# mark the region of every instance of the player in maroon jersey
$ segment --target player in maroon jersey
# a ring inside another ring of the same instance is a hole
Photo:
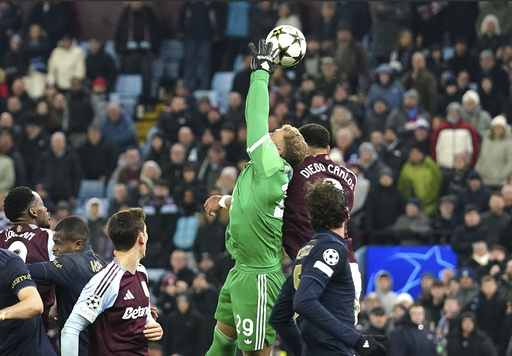
[[[160,340],[163,334],[162,328],[154,319],[151,314],[150,299],[146,269],[139,262],[145,256],[148,237],[146,228],[144,212],[139,207],[115,213],[108,221],[108,233],[114,245],[114,259],[92,278],[84,288],[76,304],[61,333],[61,345],[62,355],[71,356],[79,356],[79,345],[78,341],[79,333],[91,324],[90,332],[89,355],[113,356],[118,355],[128,356],[143,355],[149,355],[147,342]]]
[[[288,186],[283,219],[283,245],[290,258],[295,259],[298,252],[315,234],[309,223],[306,200],[307,190],[307,185],[314,183],[319,179],[330,180],[333,184],[347,193],[347,206],[350,212],[354,202],[354,192],[357,181],[356,175],[347,168],[337,164],[328,157],[329,150],[330,134],[328,130],[321,125],[312,123],[302,126],[299,130],[308,146],[308,154],[303,161],[293,169],[293,176]],[[348,250],[348,258],[352,272],[356,296],[355,307],[358,312],[361,289],[361,278],[356,258],[352,248],[352,240],[345,230],[345,238]]]
[[[0,247],[14,252],[19,255],[25,263],[33,263],[49,261],[52,257],[53,239],[53,233],[49,228],[50,215],[47,210],[39,195],[28,187],[20,186],[10,190],[4,201],[4,212],[6,216],[12,223],[12,227],[0,232]],[[54,288],[52,284],[45,282],[37,282],[37,287],[43,301],[44,307],[42,319],[46,330],[48,326],[48,316],[50,309],[54,303]]]

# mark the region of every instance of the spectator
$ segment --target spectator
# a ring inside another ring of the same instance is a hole
[[[436,349],[438,353],[442,352],[446,350],[447,342],[447,338],[454,333],[458,331],[460,324],[459,316],[461,308],[458,300],[453,296],[445,296],[441,314],[442,315],[439,321],[436,326],[435,330],[436,342]]]
[[[320,91],[314,94],[311,100],[311,104],[308,112],[304,118],[303,124],[307,124],[314,123],[324,126],[328,130],[330,129],[329,110],[329,106],[326,100],[326,94]]]
[[[430,155],[442,169],[453,168],[455,153],[466,152],[470,157],[470,167],[474,167],[477,159],[479,148],[479,139],[476,130],[468,123],[464,122],[462,115],[462,109],[459,103],[453,102],[448,105],[447,110],[446,122],[443,122],[433,133],[431,137]]]
[[[388,315],[382,307],[375,307],[369,314],[369,319],[367,324],[361,328],[361,333],[368,335],[378,335],[387,336],[389,333]],[[380,343],[387,348],[388,344],[387,339]]]
[[[223,59],[222,71],[229,71],[233,70],[234,63],[237,56],[242,55],[246,50],[247,43],[249,43],[249,13],[251,5],[250,2],[238,1],[227,2],[226,29],[224,35],[226,39],[226,46],[225,55]]]
[[[378,65],[389,62],[390,55],[398,35],[401,29],[409,27],[411,23],[410,7],[398,2],[378,2],[370,4],[373,10],[373,14],[377,20],[373,25],[373,32],[375,36],[374,54]]]
[[[472,48],[468,44],[468,40],[462,36],[455,39],[454,44],[454,56],[447,61],[447,69],[452,72],[453,72],[456,77],[461,71],[473,72],[475,68],[473,62],[469,49]]]
[[[46,185],[51,198],[55,203],[63,200],[68,202],[74,204],[76,200],[83,175],[79,159],[75,153],[67,148],[65,135],[61,132],[52,133],[50,144],[51,148],[42,154],[36,169],[38,180]]]
[[[109,92],[113,89],[117,75],[117,68],[112,58],[109,54],[105,53],[99,40],[94,38],[88,40],[88,52],[85,59],[86,67],[86,75],[88,80],[91,84],[100,77],[105,81],[106,92]]]
[[[103,137],[101,130],[99,127],[93,124],[88,127],[86,140],[77,150],[77,154],[80,160],[82,169],[84,173],[84,179],[99,180],[106,183],[112,174],[116,166],[117,159],[119,155],[119,148],[111,142]]]
[[[216,181],[222,169],[231,164],[225,159],[226,154],[224,149],[219,143],[214,143],[208,150],[208,154],[201,164],[199,169],[198,176],[199,181],[206,185],[206,189],[209,190],[214,187]]]
[[[401,106],[391,110],[386,120],[386,128],[390,128],[394,129],[398,136],[402,139],[407,140],[411,138],[416,125],[416,121],[421,118],[429,120],[430,114],[421,109],[419,94],[416,89],[410,89],[403,94],[403,101]]]
[[[426,63],[424,55],[420,52],[417,52],[413,54],[411,61],[411,69],[409,70],[402,76],[401,81],[406,90],[415,89],[418,91],[419,101],[425,110],[430,114],[435,113],[437,105],[437,81],[435,77],[426,67]]]
[[[460,152],[455,155],[453,162],[453,168],[445,169],[442,170],[442,174],[443,176],[440,194],[442,196],[449,195],[453,195],[457,196],[461,190],[466,187],[467,179],[470,169],[468,163],[468,154],[464,152]]]
[[[302,94],[299,101],[307,103],[311,101],[304,98],[312,89],[308,88],[309,84],[314,83],[314,80],[320,78],[320,70],[322,54],[322,50],[320,38],[317,35],[313,34],[307,36],[306,41],[307,42],[306,53],[304,57],[301,62],[297,66],[297,74],[301,75],[302,83],[307,77],[307,80],[311,80],[311,82],[301,84]]]
[[[75,149],[86,141],[87,131],[88,126],[92,123],[94,114],[91,97],[89,91],[84,87],[82,79],[75,77],[71,78],[71,85],[67,94],[67,104],[64,112],[62,124],[63,129],[72,145]]]
[[[338,19],[336,15],[336,4],[331,2],[323,2],[321,8],[321,18],[316,22],[314,30],[314,34],[318,37],[321,44],[321,48],[324,55],[332,56],[334,54],[336,34]]]
[[[430,46],[428,55],[426,59],[426,69],[432,73],[436,79],[437,83],[437,88],[440,88],[442,78],[442,74],[446,71],[447,67],[446,61],[443,58],[443,49],[441,45],[437,43],[435,43]]]
[[[456,221],[454,215],[454,210],[456,198],[452,195],[447,195],[440,198],[438,206],[438,212],[434,217],[432,221],[432,226],[436,235],[436,242],[443,244],[448,244],[451,238],[452,233],[456,225]]]
[[[488,14],[483,18],[479,29],[478,30],[478,38],[473,47],[473,51],[474,57],[478,56],[483,50],[489,50],[493,53],[496,53],[496,51],[501,45],[505,39],[501,29],[500,22],[496,16],[492,14]]]
[[[499,291],[501,295],[505,297],[507,303],[511,303],[512,301],[512,260],[508,260],[506,263],[506,267],[499,281]]]
[[[501,90],[495,84],[492,77],[488,76],[483,76],[478,84],[478,94],[480,98],[482,110],[487,112],[493,117],[494,117],[502,113],[503,105],[505,97]]]
[[[191,163],[187,163],[183,165],[182,174],[180,178],[181,183],[174,185],[173,196],[182,197],[185,190],[192,190],[198,201],[203,201],[207,198],[205,186],[197,180],[197,168],[195,164]]]
[[[230,123],[237,128],[241,125],[245,124],[245,109],[242,97],[238,92],[233,91],[229,93],[228,104],[228,110],[224,116],[226,123]]]
[[[502,342],[508,344],[508,340],[502,340],[502,332],[506,317],[507,303],[503,296],[499,294],[496,280],[491,276],[484,276],[481,281],[480,292],[477,299],[473,302],[471,309],[474,310],[478,324],[482,331],[483,331],[489,335],[493,342],[496,349],[500,351],[500,355],[505,348]]]
[[[213,340],[213,333],[216,323],[215,317],[214,316],[217,305],[218,295],[219,294],[217,288],[212,283],[207,280],[207,276],[203,273],[198,273],[195,277],[189,292],[189,294],[192,304],[197,310],[202,317],[204,322],[204,337],[205,345],[210,345]],[[207,351],[205,348],[202,353]]]
[[[150,183],[154,185],[156,181],[158,181],[161,177],[161,169],[157,162],[150,160],[148,160],[144,162],[142,166],[140,175],[140,179],[149,180]]]
[[[349,28],[353,35],[358,41],[362,41],[364,36],[368,33],[372,25],[372,19],[371,17],[368,3],[337,3],[337,12],[338,24],[342,22],[347,22],[350,26]]]
[[[449,78],[441,85],[441,89],[444,91],[438,95],[436,115],[443,115],[446,111],[447,106],[452,102],[461,102],[462,98],[462,94],[458,90],[457,83],[455,78]]]
[[[172,145],[169,151],[169,160],[166,164],[162,165],[162,178],[166,180],[169,184],[169,188],[173,189],[181,183],[183,178],[183,170],[185,163],[185,149],[182,144],[177,143]]]
[[[295,8],[293,7],[293,3],[283,3],[278,6],[278,15],[279,17],[275,25],[277,27],[283,25],[287,25],[295,27],[302,31],[302,24],[299,16],[294,12]]]
[[[420,117],[417,121],[414,129],[413,136],[410,140],[406,142],[405,149],[409,149],[414,146],[418,147],[426,156],[429,156],[430,138],[430,125],[428,121],[424,118]]]
[[[107,221],[102,200],[98,198],[92,198],[87,201],[85,208],[87,225],[90,233],[90,244],[95,252],[105,257],[105,261],[111,258],[113,250],[113,244],[103,231],[107,223]]]
[[[219,220],[217,214],[213,215],[202,213],[203,222],[199,227],[196,235],[193,249],[196,262],[199,263],[204,253],[207,253],[214,260],[219,255],[225,251],[225,230],[227,225]]]
[[[444,283],[440,280],[434,279],[430,292],[430,294],[420,297],[418,301],[424,308],[425,310],[427,327],[431,330],[434,330],[441,318],[445,300],[445,288]]]
[[[15,171],[14,164],[11,158],[4,154],[0,154],[0,193],[6,193],[15,186]]]
[[[257,3],[252,6],[249,12],[249,35],[250,39],[254,44],[258,43],[260,38],[266,38],[268,34],[275,26],[277,22],[278,18],[278,13],[274,8],[274,4],[270,1],[262,1]]]
[[[195,277],[195,272],[188,267],[188,255],[184,251],[177,249],[172,252],[169,262],[168,270],[176,275],[178,280],[185,281],[188,285],[192,285],[193,281]]]
[[[383,133],[385,129],[386,120],[390,112],[388,106],[387,102],[383,99],[377,99],[372,106],[370,114],[365,117],[362,128],[363,134],[363,140],[370,141],[372,132],[378,132]]]
[[[43,152],[49,148],[50,142],[50,137],[46,131],[42,128],[42,118],[30,114],[26,121],[23,134],[19,142],[19,149],[24,161],[28,186],[34,188],[37,182],[36,173],[36,166]]]
[[[49,51],[55,48],[60,40],[63,39],[70,29],[70,21],[71,17],[68,9],[68,5],[64,3],[55,3],[48,1],[42,1],[44,2],[37,3],[31,8],[28,14],[27,24],[31,24],[36,23],[41,25],[48,35],[49,47]]]
[[[370,88],[367,95],[366,106],[366,115],[370,114],[376,100],[384,100],[387,104],[390,110],[400,107],[405,90],[401,83],[395,80],[393,76],[391,67],[386,62],[378,66],[376,70],[376,81]]]
[[[109,202],[108,217],[111,217],[112,215],[120,210],[122,206],[127,204],[128,194],[128,189],[125,183],[116,183],[113,188],[112,193],[112,197]]]
[[[185,2],[180,11],[180,28],[183,34],[184,54],[187,59],[183,64],[184,78],[190,90],[201,89],[205,90],[210,88],[210,84],[212,73],[211,62],[212,64],[212,47],[215,42],[218,41],[224,29],[220,25],[224,23],[220,18],[220,4],[215,2],[197,1],[195,2]]]
[[[407,203],[405,207],[405,214],[400,215],[394,223],[391,228],[394,232],[395,239],[398,240],[401,245],[419,245],[424,241],[427,233],[431,230],[429,217],[423,212],[421,202],[416,198],[412,198]]]
[[[321,60],[320,74],[321,72],[320,78],[316,80],[316,85],[318,92],[323,94],[326,99],[332,97],[335,90],[340,81],[339,80],[337,74],[338,69],[334,57],[322,57]]]
[[[37,98],[42,96],[44,91],[49,49],[48,39],[46,33],[39,24],[34,23],[29,26],[25,37],[19,49],[18,75],[24,76],[23,80],[27,85],[28,94],[33,98]]]
[[[491,118],[488,112],[481,109],[480,103],[480,99],[477,93],[473,90],[469,90],[462,96],[462,107],[461,111],[464,121],[472,125],[475,129],[480,137],[482,137],[486,134],[490,127]]]
[[[135,1],[127,3],[120,14],[114,32],[114,36],[115,49],[121,64],[120,74],[141,74],[143,82],[142,94],[139,101],[144,105],[149,105],[151,98],[151,90],[152,58],[159,52],[160,31],[157,19],[152,8],[142,2]]]
[[[387,166],[392,169],[394,176],[394,180],[397,181],[400,172],[403,166],[407,162],[407,157],[406,153],[403,140],[399,139],[395,131],[391,128],[387,128],[384,133],[383,138],[383,144],[377,148],[378,155]]]
[[[409,151],[409,159],[404,165],[400,172],[397,185],[399,190],[406,200],[415,197],[419,200],[424,208],[427,215],[432,216],[435,214],[437,207],[437,202],[441,185],[442,179],[441,171],[438,166],[434,163],[432,159],[424,154],[419,146],[410,146]]]
[[[474,42],[476,37],[475,24],[477,18],[480,10],[479,8],[479,4],[475,2],[463,2],[461,3],[449,2],[446,11],[446,17],[447,21],[446,25],[450,40],[450,45],[454,45],[458,38],[462,36],[466,37],[468,42],[469,47],[473,47]]]
[[[393,285],[392,276],[388,271],[382,270],[376,275],[375,280],[375,291],[381,302],[381,307],[385,310],[387,314],[391,314],[393,305],[395,304],[397,295],[392,289]]]
[[[350,86],[348,82],[344,82],[336,86],[333,96],[330,100],[330,104],[331,108],[338,106],[342,106],[349,111],[352,116],[354,123],[360,128],[364,121],[364,107],[354,100],[349,97],[350,91]],[[356,134],[359,138],[360,133]]]
[[[416,37],[416,43],[419,48],[429,48],[434,43],[442,43],[443,38],[446,28],[444,24],[446,16],[448,3],[426,2],[413,3],[411,11],[413,30]]]
[[[381,170],[377,184],[373,186],[370,184],[371,189],[366,202],[364,224],[370,231],[369,237],[376,243],[384,244],[389,242],[389,234],[381,231],[391,226],[404,211],[405,205],[405,201],[393,183],[393,177],[390,169]]]
[[[102,77],[97,77],[91,84],[91,90],[92,88],[91,97],[91,104],[93,108],[94,115],[92,123],[101,127],[106,120],[107,110],[109,102],[108,103],[107,86],[107,81]]]
[[[186,100],[182,97],[173,97],[168,105],[164,109],[158,118],[158,128],[164,132],[168,141],[172,144],[177,143],[178,139],[177,135],[180,128],[186,126],[193,128],[197,132],[195,123],[200,121],[194,121],[188,112],[186,106]],[[197,105],[201,106],[201,100]]]
[[[488,203],[490,198],[491,192],[490,188],[483,186],[482,182],[481,177],[475,170],[469,172],[468,176],[467,187],[461,190],[458,195],[455,210],[456,216],[459,220],[459,223],[462,219],[463,211],[468,204],[474,204],[479,212],[486,212],[489,208]]]
[[[351,112],[348,108],[342,105],[337,105],[333,107],[329,120],[330,122],[330,130],[331,136],[336,136],[336,134],[340,129],[347,128],[351,130],[355,140],[359,139],[361,132],[358,125],[355,121]]]
[[[435,356],[435,351],[434,336],[430,330],[424,325],[425,321],[425,311],[424,307],[418,304],[413,304],[409,309],[407,314],[403,318],[397,322],[395,328],[390,337],[388,354],[395,356],[407,356],[411,355],[422,356]]]
[[[105,138],[120,146],[123,151],[130,146],[138,146],[138,143],[136,135],[134,122],[121,110],[120,104],[116,103],[110,103],[107,108],[107,117],[101,127],[102,133]]]
[[[372,187],[375,187],[380,179],[382,171],[389,169],[382,161],[379,157],[375,149],[371,143],[365,142],[360,145],[359,150],[359,155],[360,157],[359,162],[363,170],[365,177],[369,180]]]
[[[69,35],[65,35],[59,42],[59,46],[52,51],[48,61],[47,83],[51,85],[55,84],[59,90],[66,92],[71,88],[71,79],[74,78],[84,79],[86,70],[85,65],[85,55],[83,51]]]
[[[168,142],[166,139],[165,134],[162,130],[158,130],[155,134],[151,135],[150,142],[149,152],[147,152],[146,160],[152,160],[158,163],[162,167],[169,162],[169,151],[170,147]]]
[[[10,128],[2,128],[0,131],[0,153],[10,157],[14,165],[15,173],[15,186],[21,186],[26,185],[26,179],[27,181],[25,163],[22,155],[16,147],[16,144],[13,132]]]
[[[502,91],[504,97],[508,97],[510,93],[510,82],[509,78],[507,74],[495,61],[493,52],[489,50],[483,50],[479,56],[479,66],[477,70],[474,78],[475,82],[479,83],[483,77],[487,76],[492,78],[494,85]]]
[[[141,171],[142,167],[142,161],[140,155],[139,148],[131,146],[127,148],[124,152],[124,158],[125,164],[120,170],[118,174],[117,183],[122,183],[127,185],[129,191],[133,191],[137,185],[140,178]]]
[[[505,234],[512,220],[511,216],[504,211],[504,200],[500,193],[496,192],[491,195],[489,202],[489,210],[481,214],[482,221],[482,225],[487,228],[488,234],[486,240],[489,246],[499,244],[501,235]]]
[[[459,267],[463,265],[464,261],[470,257],[472,252],[472,244],[485,238],[487,231],[481,224],[481,217],[478,208],[472,204],[466,205],[464,216],[464,222],[456,227],[451,240],[450,244],[453,250],[457,255]],[[460,305],[464,305],[462,301]]]
[[[204,354],[206,348],[203,340],[205,333],[204,319],[200,313],[191,305],[189,297],[185,294],[181,294],[176,297],[176,306],[177,310],[169,314],[163,323],[163,330],[168,335],[164,347],[166,355],[176,355],[180,354],[194,356],[199,356]]]
[[[391,53],[389,61],[391,66],[394,68],[396,68],[399,73],[404,73],[408,71],[411,67],[411,60],[412,56],[416,49],[413,32],[408,28],[403,28],[398,34],[394,48]]]
[[[455,356],[469,354],[477,356],[497,356],[497,353],[490,337],[483,331],[477,328],[477,319],[475,315],[472,311],[466,311],[460,317],[460,323],[461,327],[459,332],[454,332],[449,334],[447,340],[447,356]]]
[[[471,268],[475,272],[475,276],[476,280],[481,281],[482,277],[488,274],[490,253],[489,254],[488,246],[487,242],[484,240],[474,242],[471,246],[472,248],[472,253],[469,258],[462,262],[462,266]]]
[[[353,33],[350,24],[344,21],[340,21],[337,26],[336,39],[336,45],[334,55],[335,62],[338,69],[339,80],[348,82],[350,87],[356,92],[366,89],[359,87],[359,78],[364,77],[367,73],[367,61],[366,54],[360,40],[353,37]]]
[[[62,120],[64,113],[65,108],[66,110],[66,99],[65,95],[61,93],[58,93],[54,95],[52,102],[50,106],[48,115],[44,123],[45,128],[48,133],[52,134],[58,131],[62,130]]]

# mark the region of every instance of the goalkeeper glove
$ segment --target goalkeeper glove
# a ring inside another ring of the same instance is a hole
[[[360,356],[383,356],[387,355],[386,348],[377,341],[383,341],[387,339],[387,337],[382,335],[361,335],[360,337],[354,346],[354,351]]]
[[[275,72],[277,66],[274,61],[279,53],[279,49],[272,51],[273,44],[271,42],[266,44],[264,39],[259,39],[259,46],[258,50],[253,43],[249,43],[249,47],[251,52],[251,68],[253,72],[261,68],[271,74]]]

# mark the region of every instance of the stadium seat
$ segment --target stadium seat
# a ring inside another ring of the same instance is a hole
[[[116,181],[114,180],[109,180],[106,187],[106,197],[110,199],[114,198],[113,197],[113,194],[114,188],[116,184]]]
[[[212,90],[196,90],[192,92],[196,100],[197,101],[206,96],[209,98],[210,102],[211,105],[214,106],[218,107],[218,94],[216,91]]]
[[[229,94],[231,91],[234,78],[236,73],[232,71],[230,72],[216,72],[213,77],[212,82],[212,90],[216,92],[220,110],[223,114],[227,111],[228,107],[228,102]]]
[[[82,180],[81,183],[78,195],[78,199],[88,199],[93,197],[102,198],[104,193],[104,182],[97,180]]]
[[[81,41],[78,43],[79,47],[81,47],[85,54],[86,56],[88,53],[89,49],[89,45],[88,41]]]
[[[118,76],[115,84],[114,91],[116,93],[127,95],[132,95],[137,96],[142,93],[142,75],[138,74],[123,74]]]
[[[115,64],[118,69],[120,68],[120,65],[115,48],[115,45],[113,40],[108,40],[105,44],[104,48],[104,52],[110,55],[113,59]]]

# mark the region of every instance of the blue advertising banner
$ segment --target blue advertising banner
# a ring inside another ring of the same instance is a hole
[[[375,278],[378,272],[382,270],[387,270],[393,277],[393,284],[392,288],[397,294],[404,293],[409,293],[416,299],[421,290],[420,285],[422,275],[428,272],[432,273],[437,278],[441,278],[443,269],[448,268],[452,269],[456,267],[457,263],[457,258],[450,246],[441,246],[435,245],[433,246],[367,246],[365,253],[366,267],[365,274],[366,278],[362,281],[366,284],[366,293],[373,291],[375,284]]]

